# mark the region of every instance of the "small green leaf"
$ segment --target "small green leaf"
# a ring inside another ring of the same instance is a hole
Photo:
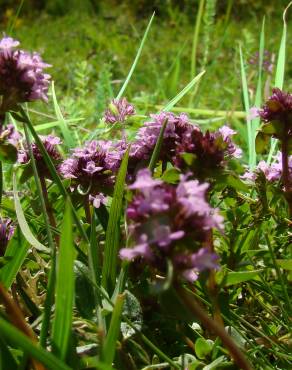
[[[237,284],[257,278],[259,273],[263,271],[261,270],[251,270],[253,271],[248,271],[232,272],[228,272],[225,278],[225,286],[229,286]]]
[[[0,144],[0,160],[7,163],[11,163],[12,164],[16,162],[17,158],[17,150],[15,146],[11,144],[7,143],[3,144]]]
[[[292,270],[292,259],[280,259],[276,260],[279,266],[280,267],[284,269],[285,270]]]
[[[210,341],[200,337],[200,338],[197,339],[195,343],[195,351],[196,355],[199,359],[203,359],[207,357],[211,352],[212,350],[213,342]]]
[[[270,139],[269,135],[267,135],[262,132],[258,132],[257,136],[256,137],[256,151],[259,155],[260,154],[267,152],[269,145]]]
[[[174,184],[178,183],[181,172],[177,168],[173,167],[174,168],[167,169],[163,174],[161,178],[164,182],[172,184]]]

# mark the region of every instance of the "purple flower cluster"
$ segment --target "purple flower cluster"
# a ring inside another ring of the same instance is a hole
[[[45,148],[48,154],[56,166],[60,164],[62,157],[59,151],[57,146],[62,143],[60,138],[50,135],[48,136],[42,136],[40,137]],[[43,156],[35,142],[31,144],[33,154],[36,161],[36,165],[40,175],[50,179],[50,173],[44,160]],[[28,149],[23,150],[19,150],[18,155],[18,162],[21,164],[25,164],[29,162],[30,158]]]
[[[171,260],[176,271],[187,280],[194,281],[200,271],[212,268],[218,268],[217,260],[218,256],[201,245],[208,239],[209,232],[212,228],[223,229],[223,219],[219,214],[217,209],[213,209],[206,200],[206,191],[209,185],[205,183],[200,183],[196,180],[188,180],[187,176],[182,176],[180,183],[176,186],[165,184],[161,180],[153,179],[148,169],[143,169],[138,172],[136,181],[128,188],[136,192],[127,209],[127,217],[129,221],[129,227],[130,235],[136,245],[132,248],[123,248],[120,252],[120,258],[130,260],[140,257],[151,266],[164,273],[167,259]]]
[[[15,228],[10,218],[0,218],[0,256],[3,256],[5,252],[7,245],[9,241],[12,237],[14,233]]]
[[[6,126],[1,126],[0,129],[0,141],[3,142],[7,141],[9,143],[15,146],[16,147],[18,147],[20,140],[22,136],[21,135],[18,131],[16,131],[14,126],[13,124],[9,124],[5,127]]]
[[[111,124],[120,123],[124,123],[127,118],[135,114],[135,110],[133,105],[128,102],[126,98],[122,98],[120,99],[113,99],[110,103],[107,110],[105,111],[104,115],[104,119],[106,123]]]
[[[257,179],[258,175],[260,172],[264,174],[267,181],[272,182],[278,181],[281,179],[282,175],[282,155],[280,151],[274,158],[274,160],[270,165],[265,161],[260,161],[254,171],[247,171],[242,177],[242,178],[247,180],[254,181]],[[292,156],[290,156],[289,159],[288,163],[290,175],[292,176]]]
[[[83,148],[77,148],[73,150],[72,156],[64,161],[60,166],[59,170],[64,178],[72,179],[72,184],[81,187],[92,196],[100,193],[101,192],[108,192],[109,189],[112,189],[114,179],[113,174],[118,170],[123,152],[118,150],[120,143],[114,144],[110,141],[92,141],[87,143]]]
[[[278,88],[274,88],[272,91],[273,93],[271,97],[267,101],[263,107],[263,109],[258,112],[259,115],[262,120],[267,123],[268,122],[278,121],[289,126],[289,130],[292,131],[291,119],[292,113],[292,94],[287,93],[283,91]]]
[[[179,168],[192,171],[195,176],[202,179],[207,178],[212,174],[212,171],[223,167],[227,159],[233,157],[237,158],[241,156],[241,151],[233,142],[231,138],[236,132],[227,126],[223,126],[217,132],[208,132],[204,133],[200,130],[192,130],[185,133],[181,139],[181,143],[176,148],[176,154],[174,158],[174,164]]]
[[[1,113],[4,113],[11,109],[13,109],[20,103],[32,101],[40,99],[46,101],[47,101],[47,94],[50,80],[50,76],[42,71],[49,66],[51,66],[43,62],[39,54],[35,53],[32,54],[23,50],[15,49],[19,44],[19,42],[9,37],[4,37],[0,42],[0,95],[2,96],[2,100],[0,109]]]
[[[160,156],[160,159],[165,160],[171,160],[175,152],[176,146],[180,141],[185,132],[193,130],[199,130],[197,127],[192,125],[189,121],[187,115],[183,114],[176,116],[172,113],[164,112],[160,112],[162,113],[149,115],[153,120],[145,122],[143,126],[139,129],[135,140],[131,147],[130,154],[130,161],[139,162],[142,160],[148,160],[150,157],[157,141],[161,128],[165,121],[167,120]]]

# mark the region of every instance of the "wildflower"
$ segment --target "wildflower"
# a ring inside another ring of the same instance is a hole
[[[52,135],[42,136],[40,137],[45,148],[48,154],[56,166],[60,164],[62,157],[57,147],[59,145],[63,142],[59,138]],[[46,177],[47,178],[51,178],[51,176],[44,159],[42,154],[36,143],[32,143],[31,146],[34,158],[35,158],[37,168],[40,176]],[[30,158],[28,149],[18,151],[18,161],[20,164],[24,164],[28,163]]]
[[[10,218],[0,218],[0,256],[3,256],[5,252],[7,245],[9,241],[12,237],[14,233],[15,228]]]
[[[16,147],[19,145],[20,140],[22,136],[21,135],[17,130],[16,132],[14,125],[12,124],[8,124],[6,127],[2,126],[0,128],[0,141],[3,142],[7,141],[7,142]]]
[[[127,101],[125,97],[120,99],[113,99],[110,103],[108,109],[105,111],[104,116],[105,122],[109,124],[122,123],[130,116],[135,114],[135,111],[134,106]]]
[[[121,259],[131,260],[139,257],[152,267],[163,273],[166,269],[167,260],[171,261],[176,271],[184,278],[188,280],[195,280],[199,272],[203,270],[218,267],[216,254],[210,252],[202,246],[208,237],[208,231],[214,228],[223,230],[223,219],[219,214],[217,209],[213,209],[206,200],[206,192],[209,185],[205,183],[200,183],[196,180],[188,180],[188,176],[182,176],[179,185],[175,186],[163,183],[161,180],[153,179],[148,169],[138,170],[136,181],[128,188],[137,191],[127,209],[127,217],[129,221],[129,233],[135,244],[133,248],[122,248],[120,254]]]
[[[50,65],[43,62],[39,54],[34,52],[32,54],[23,50],[15,49],[19,44],[19,42],[9,37],[4,37],[0,42],[0,94],[2,98],[0,109],[1,113],[4,113],[11,109],[14,109],[20,103],[42,99],[41,100],[47,101],[47,93],[50,80],[50,76],[42,71]]]
[[[78,148],[74,149],[71,157],[67,159],[61,164],[59,169],[64,178],[72,179],[72,185],[77,188],[78,187],[88,191],[92,196],[95,195],[101,191],[107,191],[113,187],[114,174],[119,167],[121,156],[115,149],[115,145],[109,141],[90,141],[92,142],[87,142],[83,148]]]
[[[257,179],[258,175],[260,172],[264,174],[267,181],[269,182],[273,182],[278,181],[281,179],[282,175],[282,156],[281,152],[277,152],[279,153],[274,157],[274,161],[270,164],[269,164],[265,161],[260,161],[257,166],[253,171],[246,171],[242,177],[243,179],[251,181],[255,181]],[[292,176],[292,156],[289,156],[288,164],[289,168],[289,172]]]
[[[188,171],[192,171],[196,176],[203,179],[209,177],[212,171],[223,168],[227,160],[228,159],[233,157],[237,158],[241,156],[241,151],[233,142],[231,138],[236,132],[227,126],[223,126],[217,132],[208,132],[204,133],[200,130],[187,131],[183,136],[180,143],[176,148],[176,152],[173,160],[175,165],[180,168]]]
[[[152,121],[147,121],[138,131],[136,139],[131,145],[128,168],[130,172],[135,172],[135,168],[143,166],[150,158],[160,133],[163,124],[167,120],[163,138],[162,146],[160,152],[160,159],[165,162],[167,161],[171,161],[175,153],[176,146],[180,143],[182,136],[189,131],[198,130],[198,128],[190,123],[187,114],[181,114],[176,116],[172,113],[166,112],[160,112],[162,113],[150,115]]]
[[[283,92],[278,88],[274,88],[272,96],[269,98],[263,107],[263,109],[259,111],[260,119],[265,123],[280,123],[283,125],[279,127],[278,126],[276,131],[271,133],[276,137],[280,139],[287,135],[292,135],[292,126],[291,122],[292,112],[292,95],[288,93]],[[264,133],[265,131],[263,127]]]

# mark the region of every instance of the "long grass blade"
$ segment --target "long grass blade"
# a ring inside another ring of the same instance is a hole
[[[120,235],[120,220],[122,212],[122,208],[124,189],[125,182],[127,170],[129,152],[129,148],[124,156],[117,178],[115,186],[114,191],[112,203],[110,208],[108,225],[106,233],[105,249],[104,256],[104,260],[102,272],[102,286],[107,290],[112,291],[115,285],[116,275],[116,270],[118,254],[119,243]]]
[[[245,66],[243,58],[241,46],[239,46],[239,50],[240,58],[242,87],[243,97],[244,106],[246,114],[247,129],[248,145],[248,159],[249,167],[252,169],[254,165],[252,164],[254,163],[255,151],[254,143],[252,131],[251,121],[249,117],[250,106],[249,99],[247,81],[245,70]]]
[[[118,295],[116,301],[111,320],[109,329],[103,346],[102,353],[102,359],[105,364],[109,364],[109,366],[113,362],[116,350],[116,344],[120,330],[121,317],[124,299],[124,295]]]
[[[64,118],[59,105],[57,99],[55,92],[54,81],[52,81],[51,89],[55,113],[59,121],[59,126],[61,131],[64,138],[65,144],[70,148],[74,147],[75,145],[75,141],[67,125],[67,121]]]
[[[55,294],[55,316],[52,325],[52,344],[53,352],[61,359],[65,361],[67,355],[70,336],[71,334],[73,309],[74,287],[74,273],[73,268],[75,255],[75,251],[73,242],[72,217],[71,208],[68,202],[66,202],[64,218],[62,228],[59,253],[57,257],[56,291]]]
[[[26,336],[19,330],[17,329],[11,324],[6,321],[0,316],[0,328],[1,336],[8,340],[12,344],[22,349],[25,353],[34,358],[46,366],[49,370],[71,370],[67,365],[53,355],[42,348],[35,344]]]
[[[186,95],[198,82],[205,73],[205,71],[202,71],[190,81],[188,85],[187,85],[163,108],[163,111],[169,111]]]
[[[263,18],[262,27],[260,36],[259,57],[259,64],[258,77],[256,93],[255,100],[255,107],[260,108],[262,104],[262,75],[263,63],[265,39],[265,18]],[[252,167],[253,169],[256,165],[256,156],[255,143],[257,131],[260,125],[260,119],[261,118],[257,117],[256,118],[251,120],[252,137],[253,149],[252,147],[253,155],[253,160]]]
[[[119,92],[117,96],[117,99],[120,99],[123,95],[126,89],[134,71],[136,67],[140,57],[142,51],[146,40],[153,21],[155,14],[156,13],[153,13],[148,24],[144,34],[137,52],[136,56],[124,83]]]
[[[26,220],[21,204],[18,194],[18,192],[16,182],[16,176],[14,172],[13,175],[13,191],[15,207],[15,210],[18,222],[23,235],[30,245],[31,245],[37,249],[37,250],[48,253],[50,252],[50,249],[48,248],[38,241],[32,233]]]

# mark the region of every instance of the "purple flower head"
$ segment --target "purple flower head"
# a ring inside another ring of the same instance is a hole
[[[50,76],[42,71],[50,66],[42,61],[41,57],[36,53],[30,53],[19,49],[15,49],[19,44],[19,42],[9,37],[4,37],[0,42],[0,94],[2,97],[2,101],[0,109],[2,113],[14,108],[20,103],[38,100],[42,100],[47,101],[47,94],[50,81]]]
[[[72,179],[72,184],[73,188],[77,188],[81,186],[84,190],[89,191],[90,195],[94,197],[101,192],[112,190],[114,177],[115,172],[118,170],[122,157],[122,155],[117,152],[116,145],[109,141],[90,141],[92,142],[87,142],[83,148],[78,148],[74,149],[72,155],[61,164],[59,169],[64,178]]]
[[[275,122],[279,122],[283,124],[283,129],[285,125],[285,130],[283,130],[283,135],[292,135],[292,126],[291,122],[292,112],[292,95],[283,91],[278,88],[274,88],[272,96],[269,98],[263,107],[263,109],[259,111],[260,119],[265,123]],[[280,138],[281,134],[277,132],[274,136]]]
[[[15,227],[13,224],[11,219],[9,218],[0,218],[0,256],[3,256],[5,252],[7,245],[9,241],[12,237],[14,233]]]
[[[59,145],[62,143],[61,139],[52,135],[42,136],[40,137],[45,148],[48,154],[52,160],[54,164],[58,167],[62,159],[62,157],[57,147]],[[47,178],[51,178],[50,172],[48,169],[42,154],[35,142],[31,144],[32,150],[35,159],[37,168],[39,172],[39,174]],[[30,158],[28,149],[18,151],[18,162],[21,164],[25,164],[29,162]]]
[[[11,144],[18,148],[19,144],[19,143],[22,137],[20,133],[19,132],[15,130],[15,128],[13,124],[8,124],[6,127],[2,126],[0,128],[0,141],[6,141]]]
[[[198,178],[205,179],[211,176],[214,170],[222,169],[228,159],[234,157],[236,158],[241,156],[241,150],[232,142],[232,137],[236,132],[227,126],[223,126],[217,132],[208,132],[204,133],[198,129],[190,131],[186,131],[183,135],[180,142],[176,147],[176,152],[173,161],[176,166],[184,170],[193,172]]]
[[[215,266],[214,258],[208,255],[204,260],[205,251],[200,251],[195,259],[196,251],[208,237],[208,231],[214,228],[223,230],[223,219],[219,214],[217,209],[213,209],[206,200],[206,192],[209,186],[205,183],[200,183],[196,180],[188,180],[188,176],[182,176],[180,183],[176,186],[166,184],[161,181],[152,178],[148,169],[138,171],[136,180],[129,188],[136,191],[127,209],[127,217],[129,221],[129,231],[134,244],[134,248],[123,248],[120,252],[120,258],[130,260],[139,257],[155,269],[165,272],[167,258],[171,260],[177,272],[186,278],[183,274],[195,269],[197,273],[205,269],[209,269]]]
[[[246,180],[254,182],[258,177],[259,173],[263,173],[265,177],[268,182],[273,182],[278,181],[281,179],[282,175],[282,156],[281,152],[278,152],[276,156],[274,156],[274,161],[270,164],[269,164],[263,160],[259,162],[256,168],[252,171],[246,171],[242,178]],[[288,166],[291,177],[292,175],[292,156],[289,156],[288,162]]]
[[[110,103],[108,109],[105,111],[104,116],[105,122],[109,124],[122,123],[130,116],[135,114],[135,110],[133,105],[128,102],[126,98],[122,98],[120,99],[113,99]]]
[[[128,169],[130,173],[135,173],[136,168],[144,164],[149,160],[156,144],[163,124],[167,119],[167,122],[165,130],[159,159],[163,161],[172,161],[177,146],[181,141],[181,139],[186,132],[190,132],[194,130],[199,130],[198,128],[190,123],[187,115],[182,113],[176,117],[173,113],[165,112],[160,112],[162,113],[150,115],[151,120],[144,123],[144,125],[139,129],[135,140],[131,146],[129,158],[129,164]]]

